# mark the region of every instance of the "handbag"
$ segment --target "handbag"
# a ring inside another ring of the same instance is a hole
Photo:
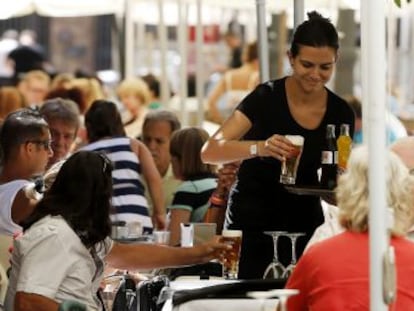
[[[139,282],[136,289],[137,291],[136,295],[137,299],[137,309],[135,310],[142,311],[157,311],[161,310],[163,305],[165,301],[158,302],[158,298],[161,292],[164,287],[169,287],[169,278],[165,275],[157,275],[151,279]]]

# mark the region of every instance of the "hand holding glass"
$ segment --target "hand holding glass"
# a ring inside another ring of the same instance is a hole
[[[303,136],[297,135],[287,135],[285,136],[294,146],[294,148],[289,157],[288,157],[281,163],[281,167],[280,182],[283,184],[296,184],[296,176],[304,144],[304,140]]]

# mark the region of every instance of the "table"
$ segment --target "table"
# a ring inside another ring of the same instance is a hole
[[[161,310],[164,311],[237,311],[269,311],[267,310],[275,311],[278,303],[278,299],[257,300],[246,298],[227,298],[225,299],[213,298],[211,299],[198,299],[185,302],[177,306],[173,306],[172,299],[168,299]],[[208,280],[201,280],[189,277],[189,278],[181,279],[170,283],[171,288],[175,291],[190,289],[197,289],[215,285],[228,284],[240,282],[236,280],[226,280],[217,278]]]

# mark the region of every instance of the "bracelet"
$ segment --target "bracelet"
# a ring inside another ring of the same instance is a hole
[[[215,206],[221,207],[225,207],[227,204],[227,200],[222,197],[216,196],[218,195],[213,194],[210,198],[210,203]]]

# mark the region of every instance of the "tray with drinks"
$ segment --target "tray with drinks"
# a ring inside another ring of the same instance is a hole
[[[288,192],[300,195],[304,195],[325,196],[334,196],[335,192],[334,190],[321,188],[320,186],[311,186],[291,185],[285,185],[285,188]]]

